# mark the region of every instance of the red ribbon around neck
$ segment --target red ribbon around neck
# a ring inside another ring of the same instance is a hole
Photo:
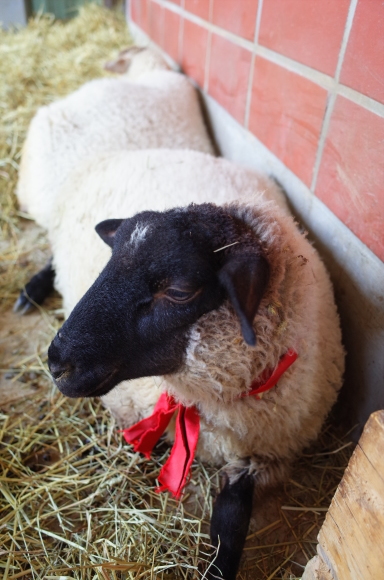
[[[166,393],[162,393],[151,415],[127,429],[123,430],[123,434],[126,441],[134,446],[134,450],[143,453],[149,460],[151,452],[168,425],[174,413],[178,411],[176,422],[175,439],[170,455],[160,472],[158,479],[161,484],[156,491],[170,491],[174,497],[179,498],[186,484],[197,446],[200,427],[200,417],[195,406],[188,407],[176,402],[174,398]],[[273,372],[267,371],[251,384],[250,390],[242,394],[238,397],[256,396],[274,387],[285,371],[294,363],[298,356],[295,351],[289,350],[280,360]]]

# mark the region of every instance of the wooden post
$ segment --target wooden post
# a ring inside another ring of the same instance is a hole
[[[302,580],[376,580],[384,578],[384,410],[371,415],[334,496],[318,537],[317,556],[307,564]]]

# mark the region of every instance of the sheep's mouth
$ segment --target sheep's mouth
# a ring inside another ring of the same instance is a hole
[[[118,379],[119,369],[115,368],[106,375],[103,379],[104,380],[90,381],[82,379],[81,375],[77,377],[72,374],[70,378],[66,372],[66,376],[60,376],[60,381],[55,381],[58,388],[64,395],[71,398],[87,397],[99,397],[105,395],[115,387],[122,379]]]
[[[89,394],[84,396],[91,397],[97,397],[105,395],[115,387],[120,381],[116,380],[116,376],[120,370],[116,369],[110,372],[104,380],[100,383],[98,387]]]

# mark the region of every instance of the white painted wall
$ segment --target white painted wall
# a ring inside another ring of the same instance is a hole
[[[11,25],[26,25],[27,21],[26,11],[25,6],[24,0],[0,0],[0,21],[3,28],[7,28]]]

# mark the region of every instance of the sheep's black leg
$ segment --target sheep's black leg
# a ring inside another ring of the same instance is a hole
[[[232,486],[227,479],[224,487],[218,496],[214,505],[211,523],[211,541],[214,546],[219,548],[216,558],[208,570],[207,577],[210,580],[216,579],[235,580],[248,530],[252,509],[252,504],[254,485],[254,477],[244,473]]]
[[[21,314],[25,314],[34,308],[34,304],[42,304],[52,291],[54,286],[53,286],[55,274],[52,264],[52,259],[50,259],[47,265],[35,275],[34,275],[21,292],[14,306],[14,311]]]

